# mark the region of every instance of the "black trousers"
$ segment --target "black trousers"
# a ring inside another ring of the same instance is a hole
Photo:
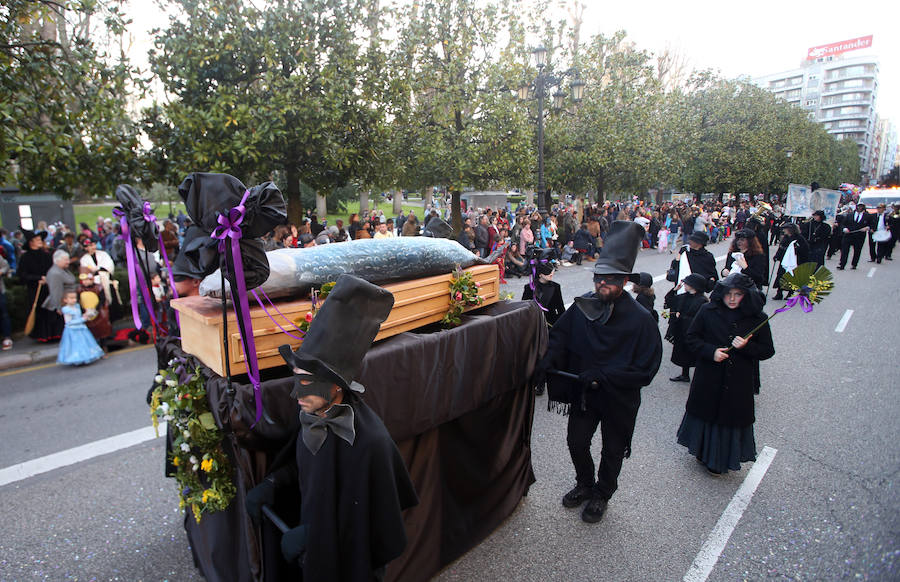
[[[809,252],[809,262],[815,262],[819,266],[823,266],[825,262],[825,256],[826,250],[824,246],[817,246],[815,247],[811,246]]]
[[[592,486],[595,492],[605,499],[609,499],[617,489],[617,480],[621,470],[627,444],[625,435],[612,427],[612,423],[601,423],[601,413],[590,408],[585,412],[572,405],[568,419],[567,443],[576,473],[577,484],[585,486]],[[601,457],[596,480],[594,476],[594,462],[590,450],[593,437],[599,425],[602,441]]]
[[[865,238],[858,236],[852,236],[845,235],[842,240],[839,264],[841,268],[845,267],[848,259],[851,245],[853,249],[852,267],[856,267],[859,261],[863,245]]]

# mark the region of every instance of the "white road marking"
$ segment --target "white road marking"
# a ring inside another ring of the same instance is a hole
[[[835,328],[835,332],[840,333],[844,331],[851,317],[854,312],[852,309],[847,309]]]
[[[0,470],[0,487],[60,468],[88,460],[106,454],[114,452],[140,444],[156,438],[156,434],[152,426],[143,428],[104,439],[14,465]],[[159,432],[161,436],[166,434],[166,423],[162,422],[159,427]]]
[[[871,267],[867,275],[868,278],[872,278],[874,275],[876,271],[876,269],[875,267]]]
[[[777,449],[765,446],[741,485],[724,511],[683,579],[684,582],[704,582],[711,573],[735,528],[776,454]]]

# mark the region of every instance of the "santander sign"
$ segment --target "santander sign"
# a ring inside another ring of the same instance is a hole
[[[812,60],[823,57],[836,55],[850,51],[868,48],[872,46],[873,35],[861,37],[853,39],[810,48],[808,51],[807,60]]]

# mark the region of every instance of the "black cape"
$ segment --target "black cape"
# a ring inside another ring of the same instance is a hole
[[[275,479],[279,487],[293,482],[299,486],[301,508],[299,523],[308,527],[308,540],[302,564],[303,579],[326,582],[372,581],[373,572],[399,556],[405,548],[407,541],[402,511],[418,504],[418,499],[402,458],[381,420],[361,399],[345,391],[348,395],[344,402],[353,408],[356,437],[352,446],[331,432],[314,456],[299,437],[294,442],[294,464],[278,469]]]
[[[546,320],[549,325],[554,325],[561,315],[565,312],[565,308],[562,297],[562,293],[560,285],[553,281],[545,283],[535,279],[535,291],[532,291],[530,284],[525,284],[522,297],[522,301],[533,300],[536,292],[538,303],[548,310],[543,312]]]
[[[685,338],[687,331],[700,307],[708,301],[702,293],[691,294],[687,292],[680,295],[673,289],[666,294],[664,306],[670,310],[669,325],[665,338],[673,344],[673,350],[670,358],[673,363],[682,367],[690,367],[696,365],[696,355],[688,346]]]
[[[564,412],[571,406],[587,407],[601,411],[603,421],[624,435],[627,443],[626,457],[630,456],[630,444],[637,413],[641,402],[640,388],[650,384],[659,369],[662,356],[662,342],[657,324],[650,315],[629,293],[623,292],[613,303],[612,314],[604,324],[590,321],[575,303],[567,310],[550,330],[548,350],[540,366],[578,374],[590,369],[600,385],[595,389],[589,389],[579,381],[552,375],[548,377],[548,405]]]

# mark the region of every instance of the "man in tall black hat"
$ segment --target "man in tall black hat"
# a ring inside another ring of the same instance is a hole
[[[247,510],[258,524],[262,506],[274,504],[276,488],[299,487],[300,502],[299,525],[282,535],[281,550],[288,562],[299,561],[304,580],[333,581],[381,580],[386,564],[401,554],[407,541],[401,512],[419,502],[401,456],[380,418],[358,397],[365,389],[355,381],[365,355],[393,305],[393,296],[387,291],[352,275],[342,275],[318,312],[296,353],[282,345],[279,351],[296,376],[292,394],[300,403],[300,432],[293,445],[295,461],[273,471],[247,495]]]
[[[578,507],[587,502],[580,517],[585,521],[593,524],[602,518],[609,500],[616,490],[623,459],[630,456],[630,445],[641,400],[640,388],[649,384],[659,369],[662,353],[661,337],[656,323],[648,311],[622,290],[628,280],[639,280],[639,274],[632,271],[645,231],[639,224],[626,221],[615,221],[594,268],[594,291],[576,299],[574,303],[559,319],[550,331],[548,350],[539,363],[535,381],[540,384],[548,374],[550,408],[568,415],[567,443],[576,473],[576,486],[561,499],[566,508]],[[590,452],[591,442],[599,425],[602,437],[601,458],[596,476],[594,462]],[[549,373],[553,369],[577,375],[577,380]]]

